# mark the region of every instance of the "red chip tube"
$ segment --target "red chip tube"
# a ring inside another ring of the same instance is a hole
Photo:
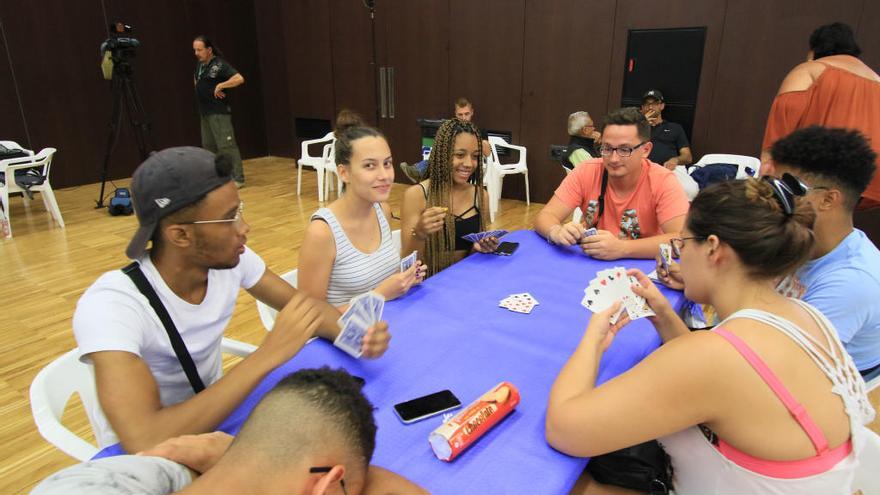
[[[515,386],[508,382],[501,382],[431,433],[429,437],[429,442],[436,456],[442,461],[451,461],[514,410],[520,401],[520,395]]]

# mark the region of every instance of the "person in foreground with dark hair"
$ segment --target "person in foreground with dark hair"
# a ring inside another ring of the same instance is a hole
[[[777,176],[788,172],[801,179],[809,188],[806,198],[813,206],[817,215],[814,231],[816,238],[810,261],[796,272],[799,282],[807,288],[802,300],[817,308],[831,321],[846,349],[863,375],[880,373],[880,260],[880,253],[863,232],[853,227],[853,211],[861,195],[875,174],[876,156],[863,136],[856,131],[812,126],[795,132],[775,142],[771,152]]]
[[[245,81],[244,77],[223,58],[219,50],[209,38],[200,34],[193,41],[193,50],[198,62],[194,73],[194,85],[200,115],[201,141],[202,147],[214,153],[227,155],[233,164],[233,177],[237,187],[242,187],[245,181],[241,156],[235,138],[231,117],[231,106],[225,90],[241,86]]]
[[[602,354],[628,322],[627,317],[613,326],[608,321],[620,303],[592,316],[582,340],[557,377],[549,396],[545,435],[551,446],[572,456],[593,456],[657,438],[671,458],[676,494],[850,494],[855,491],[854,476],[874,472],[877,460],[862,457],[864,441],[880,442],[880,438],[864,426],[875,418],[862,380],[828,320],[809,304],[777,294],[774,279],[795,269],[807,259],[814,244],[812,207],[802,198],[793,195],[788,175],[786,181],[749,179],[719,183],[702,190],[693,202],[680,236],[672,241],[680,250],[686,298],[714,306],[723,320],[713,331],[690,332],[662,294],[641,271],[629,270],[638,280],[632,291],[645,298],[657,315],[649,318],[665,344],[630,370],[598,387],[594,384]]]
[[[768,164],[770,157],[770,148],[777,140],[790,134],[796,129],[814,125],[858,130],[868,138],[875,153],[880,153],[880,76],[858,58],[861,52],[850,27],[842,22],[820,26],[810,35],[807,60],[790,71],[783,81],[773,102],[768,119],[762,146],[762,163]],[[862,199],[856,206],[856,211],[873,210],[865,219],[865,223],[872,220],[874,227],[869,234],[876,245],[880,242],[880,237],[875,237],[873,232],[880,232],[880,174],[877,174],[862,193]],[[772,165],[762,171],[767,174],[773,175]],[[857,215],[856,227],[860,227],[861,215]]]
[[[552,244],[568,246],[579,243],[584,253],[597,259],[612,260],[623,258],[653,258],[658,251],[659,244],[667,242],[681,230],[688,207],[688,201],[682,186],[672,171],[648,160],[653,145],[651,141],[651,128],[645,116],[636,108],[621,108],[611,112],[602,119],[600,158],[585,161],[568,174],[544,208],[535,216],[534,229]],[[567,221],[578,206],[583,212],[584,225]],[[598,234],[584,237],[585,228],[598,228]]]
[[[399,476],[370,464],[375,445],[376,427],[373,417],[373,407],[360,390],[361,386],[344,370],[324,368],[300,370],[284,378],[264,396],[247,419],[236,437],[220,432],[174,438],[136,455],[112,457],[76,465],[60,471],[46,479],[31,492],[35,495],[88,493],[102,495],[137,493],[151,495],[164,495],[176,492],[198,494],[236,493],[287,494],[344,494],[425,493],[418,486]]]
[[[339,311],[327,303],[309,298],[268,269],[260,257],[245,246],[250,228],[243,217],[243,205],[231,176],[231,166],[226,157],[199,148],[179,146],[154,153],[134,171],[131,188],[139,226],[125,253],[138,264],[104,273],[79,299],[72,323],[82,362],[93,363],[100,410],[95,412],[94,431],[100,449],[119,442],[126,452],[137,452],[174,436],[212,432],[267,374],[293,357],[313,335],[333,341],[339,333]],[[261,345],[224,375],[222,371],[221,341],[241,288],[279,312],[272,332],[267,333]],[[146,287],[151,287],[168,314],[194,366],[188,375],[157,312],[132,279],[140,271]],[[389,339],[386,323],[381,322],[368,329],[362,350],[366,358],[377,358],[386,351]]]

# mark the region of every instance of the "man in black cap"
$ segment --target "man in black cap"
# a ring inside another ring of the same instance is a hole
[[[136,452],[174,436],[213,431],[268,373],[291,358],[314,334],[332,340],[337,336],[339,312],[329,304],[309,298],[268,269],[257,254],[245,247],[249,227],[243,218],[243,206],[231,174],[233,168],[227,157],[194,147],[178,147],[152,154],[135,172],[131,184],[139,226],[125,253],[139,265],[105,273],[81,296],[72,322],[82,361],[93,363],[100,408],[94,415],[95,434],[101,448],[120,441],[127,452]],[[274,327],[258,349],[221,377],[221,346],[224,329],[231,318],[238,292],[242,288],[279,312]],[[137,272],[143,273],[143,282],[154,291],[182,340],[195,368],[187,374],[185,361],[173,349],[173,338],[146,294],[136,286]],[[368,329],[362,349],[365,358],[381,357],[388,345],[387,323],[381,322]],[[207,388],[195,395],[200,380]]]
[[[665,101],[663,95],[659,90],[651,89],[643,95],[641,111],[647,119],[652,128],[651,140],[653,147],[648,159],[653,162],[660,164],[671,170],[675,170],[675,166],[686,166],[692,164],[692,155],[687,137],[682,127],[678,124],[672,122],[664,121],[662,117],[662,112],[665,107]]]

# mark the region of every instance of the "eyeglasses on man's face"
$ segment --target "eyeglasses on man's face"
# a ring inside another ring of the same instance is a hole
[[[239,225],[243,219],[243,209],[244,205],[243,201],[240,201],[234,217],[226,219],[206,220],[202,220],[186,222],[179,222],[182,224],[206,224],[229,223],[234,223],[235,225]]]
[[[602,156],[609,157],[616,151],[620,157],[625,158],[630,157],[635,150],[645,145],[648,141],[644,141],[635,146],[624,145],[617,147],[609,146],[605,144],[601,145],[599,150]]]

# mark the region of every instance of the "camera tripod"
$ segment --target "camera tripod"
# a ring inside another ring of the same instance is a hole
[[[155,149],[155,142],[152,135],[150,123],[142,104],[133,80],[133,68],[127,60],[114,56],[113,75],[111,81],[111,90],[113,101],[112,114],[108,125],[109,131],[105,155],[101,171],[101,187],[95,209],[104,207],[104,196],[110,159],[117,142],[122,121],[123,104],[125,106],[131,128],[134,134],[136,144],[142,161],[148,157],[150,151]]]

